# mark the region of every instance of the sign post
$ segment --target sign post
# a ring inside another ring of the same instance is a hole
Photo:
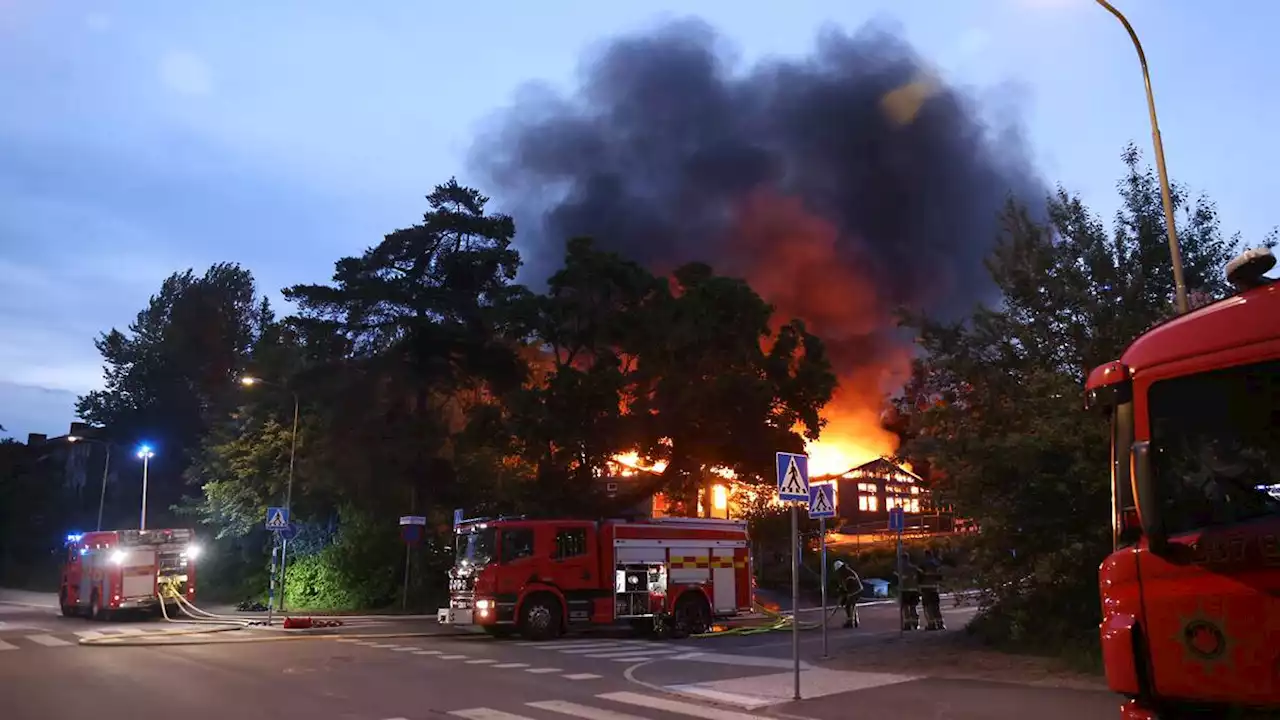
[[[265,528],[272,533],[272,545],[269,587],[267,625],[271,626],[274,603],[277,569],[277,554],[282,533],[291,533],[292,527],[289,521],[289,512],[287,508],[279,507],[267,507]],[[282,589],[284,584],[282,577],[281,582]]]
[[[902,537],[905,521],[905,514],[902,506],[889,509],[889,531],[897,533],[896,558],[895,562],[897,567],[900,616],[900,638],[905,633],[905,617],[903,613],[905,609],[903,598],[904,567],[902,563]]]
[[[791,554],[792,576],[792,642],[794,673],[794,700],[801,700],[800,667],[799,611],[799,541],[798,502],[809,502],[808,456],[803,454],[776,452],[777,485],[780,501],[791,503],[791,530],[792,550]]]
[[[421,540],[426,520],[426,516],[402,516],[399,520],[402,536],[406,545],[406,552],[403,583],[402,600],[402,609],[407,609],[410,574],[410,561],[413,546]]]
[[[828,640],[828,566],[826,532],[826,520],[837,516],[833,483],[809,484],[808,508],[809,517],[819,519],[821,578],[821,588],[823,659],[829,656]]]

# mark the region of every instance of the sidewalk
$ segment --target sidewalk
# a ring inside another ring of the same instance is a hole
[[[58,593],[32,591],[0,588],[0,603],[25,606],[29,607],[58,609]]]
[[[869,717],[885,713],[897,718],[1013,720],[1033,715],[1039,720],[1116,717],[1122,698],[1107,689],[1102,677],[1071,671],[1053,659],[1005,654],[977,646],[961,629],[940,633],[913,632],[900,639],[895,635],[882,635],[825,661],[809,658],[800,675],[802,700],[796,702],[793,671],[762,668],[756,673],[721,673],[718,679],[708,678],[682,685],[666,684],[664,689],[755,713],[832,720],[845,720],[855,713]]]

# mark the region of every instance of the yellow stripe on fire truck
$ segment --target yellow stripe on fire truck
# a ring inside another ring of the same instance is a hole
[[[671,555],[670,560],[670,569],[723,569],[746,568],[745,558],[720,557],[711,558],[707,556],[679,556]]]

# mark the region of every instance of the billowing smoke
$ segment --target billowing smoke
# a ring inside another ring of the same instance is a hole
[[[990,133],[970,100],[933,77],[908,43],[883,30],[867,27],[853,36],[825,31],[810,58],[774,60],[740,71],[727,58],[722,39],[703,22],[683,21],[612,41],[589,65],[575,97],[529,92],[501,116],[497,131],[479,141],[474,156],[498,200],[515,214],[529,284],[540,284],[562,260],[565,239],[582,234],[661,273],[690,260],[706,261],[719,272],[744,277],[786,317],[799,317],[827,341],[843,383],[829,410],[823,449],[845,446],[835,458],[813,460],[827,469],[892,450],[893,439],[877,430],[882,391],[901,377],[911,350],[896,330],[892,311],[901,306],[938,312],[967,310],[991,289],[982,262],[997,233],[997,214],[1010,195],[1036,201],[1044,195],[1014,133]]]

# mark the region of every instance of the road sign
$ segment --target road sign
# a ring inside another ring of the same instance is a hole
[[[905,520],[904,509],[900,507],[890,508],[888,517],[889,521],[889,530],[892,532],[902,532],[905,526]]]
[[[829,483],[809,485],[809,517],[814,519],[831,518],[836,517],[836,511],[834,495],[834,485]]]
[[[282,529],[277,531],[278,536],[285,541],[292,541],[297,535],[297,528],[296,524],[290,522]]]
[[[464,508],[456,508],[453,513],[453,523],[454,527],[458,526],[464,522]]]
[[[776,457],[777,483],[780,501],[792,501],[809,502],[809,494],[808,460],[807,455],[781,452],[777,452]]]
[[[417,526],[425,526],[426,522],[426,516],[401,516],[398,523],[402,526],[410,525]]]
[[[415,544],[421,542],[424,532],[423,526],[418,524],[403,524],[400,526],[401,536],[404,542],[411,544]]]
[[[272,531],[278,531],[285,530],[289,524],[289,513],[286,508],[278,507],[268,507],[266,517],[266,529]]]

